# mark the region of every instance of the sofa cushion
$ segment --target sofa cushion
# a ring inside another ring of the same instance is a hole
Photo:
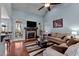
[[[70,56],[74,56],[78,54],[79,52],[76,51],[79,49],[79,43],[78,43],[70,46],[69,46],[65,53],[65,55]]]
[[[43,56],[63,56],[65,55],[59,52],[54,49],[53,49],[50,47],[48,47],[48,49],[47,47],[45,51],[43,51]]]
[[[56,46],[52,46],[52,49],[54,49],[59,52],[64,54],[67,48],[67,47]]]
[[[67,43],[68,46],[70,46],[77,43],[78,42],[73,39],[70,39]]]
[[[67,36],[62,36],[61,38],[62,40]]]
[[[63,43],[58,46],[63,47],[67,47],[68,48],[67,44],[65,43]]]

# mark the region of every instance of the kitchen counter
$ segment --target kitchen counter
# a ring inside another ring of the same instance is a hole
[[[2,42],[3,41],[5,37],[10,38],[11,38],[12,34],[13,33],[10,33],[6,32],[9,34],[1,33],[0,38],[1,38],[0,41]]]

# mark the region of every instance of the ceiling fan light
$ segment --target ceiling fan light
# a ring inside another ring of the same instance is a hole
[[[50,5],[50,3],[45,3],[45,7],[49,7]]]

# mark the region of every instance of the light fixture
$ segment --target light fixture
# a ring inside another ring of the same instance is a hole
[[[76,31],[72,31],[73,36],[74,35],[77,35],[77,32]]]
[[[49,7],[50,5],[50,3],[45,3],[45,7]]]
[[[72,36],[73,34],[74,38],[76,38],[77,32],[76,31],[72,31]]]

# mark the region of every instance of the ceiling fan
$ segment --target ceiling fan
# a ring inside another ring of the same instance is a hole
[[[47,8],[48,11],[52,11],[51,10],[50,6],[53,5],[57,5],[62,3],[44,3],[44,5],[38,9],[39,11],[43,8],[45,8],[43,7]]]

